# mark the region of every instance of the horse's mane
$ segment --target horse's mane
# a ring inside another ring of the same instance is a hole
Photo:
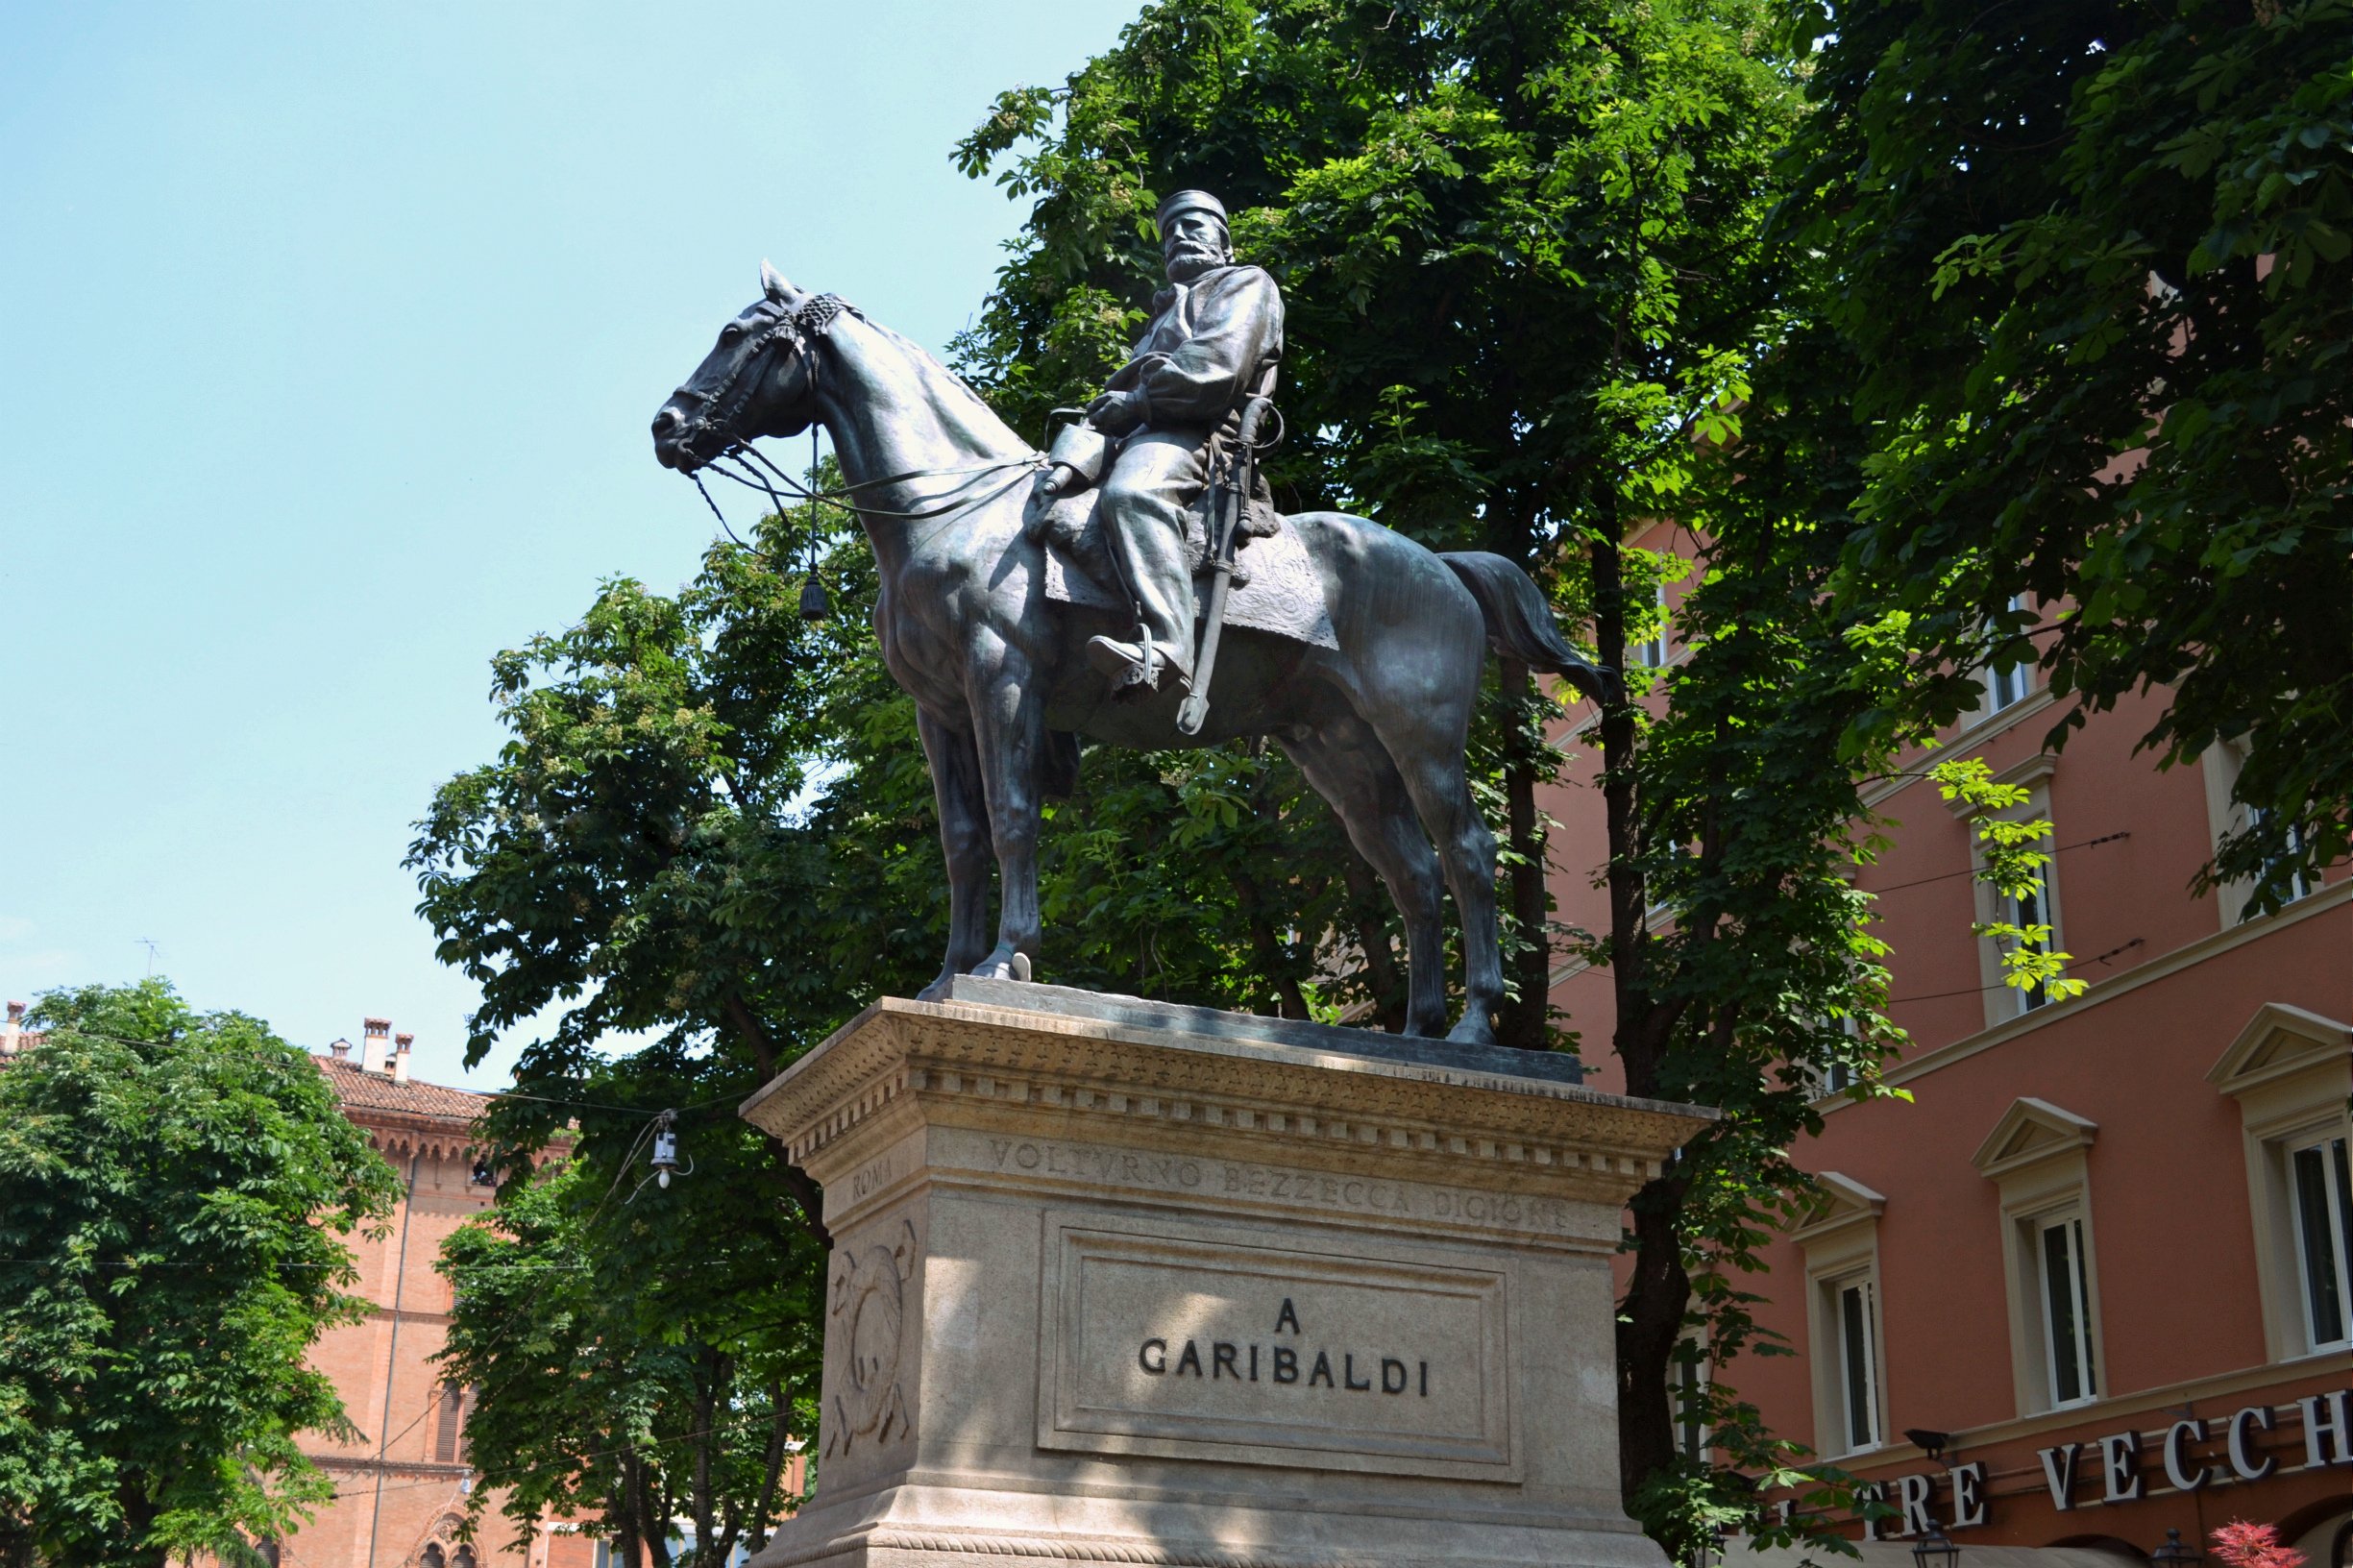
[[[925,347],[892,329],[859,314],[860,323],[904,354],[923,371],[928,379],[953,388],[969,406],[977,422],[1003,431],[1017,453],[1036,454],[1036,450],[1023,440],[965,379],[939,359]]]

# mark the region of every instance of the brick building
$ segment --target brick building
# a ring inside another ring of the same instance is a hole
[[[2353,1565],[2353,1213],[2346,1173],[2353,1049],[2353,888],[2341,865],[2277,914],[2245,919],[2243,887],[2192,895],[2192,876],[2234,821],[2235,753],[2220,746],[2194,766],[2160,771],[2133,747],[2156,715],[2150,698],[2096,717],[2055,756],[2043,744],[2062,709],[2023,670],[1989,675],[1980,707],[1946,737],[1942,757],[1983,756],[1998,777],[2031,789],[2026,814],[2051,821],[2056,856],[2037,909],[1998,912],[1976,879],[1973,832],[1924,779],[1894,778],[1866,803],[1895,821],[1892,847],[1857,882],[1877,895],[1878,934],[1892,944],[1892,1016],[1910,1041],[1884,1074],[1912,1100],[1823,1098],[1826,1131],[1795,1151],[1828,1194],[1813,1220],[1773,1243],[1759,1319],[1800,1354],[1740,1361],[1733,1379],[1776,1431],[1881,1488],[1902,1518],[1867,1532],[1866,1559],[1900,1562],[1931,1522],[1982,1564],[2068,1561],[2035,1549],[2091,1549],[2143,1560],[2174,1530],[2194,1552],[2215,1526],[2238,1517],[2276,1526],[2320,1568]],[[1605,858],[1592,750],[1581,756],[1552,810],[1560,918],[1605,930],[1607,907],[1589,880]],[[2089,992],[2063,1002],[2003,986],[1998,951],[1971,928],[1996,917],[2050,925]],[[1605,1051],[1613,1002],[1607,975],[1570,964],[1556,974],[1553,996],[1585,1035],[1599,1089],[1623,1087]],[[1689,543],[1662,525],[1641,543],[1689,553]]]
[[[340,1040],[315,1061],[349,1116],[395,1169],[404,1190],[383,1236],[350,1237],[359,1277],[354,1288],[374,1307],[366,1320],[328,1331],[313,1354],[313,1362],[332,1377],[363,1442],[339,1444],[319,1433],[305,1434],[304,1449],[336,1482],[336,1498],[279,1552],[285,1568],[485,1568],[494,1560],[538,1568],[576,1568],[575,1556],[585,1563],[587,1542],[543,1530],[518,1555],[516,1531],[494,1508],[483,1516],[480,1538],[467,1546],[457,1538],[472,1484],[463,1437],[469,1391],[444,1384],[434,1356],[445,1344],[451,1303],[449,1285],[433,1269],[443,1238],[495,1200],[495,1184],[478,1180],[472,1127],[488,1103],[485,1095],[415,1080],[409,1073],[411,1036],[392,1036],[387,1019],[366,1019],[358,1051]]]

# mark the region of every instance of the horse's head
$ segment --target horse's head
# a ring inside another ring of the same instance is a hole
[[[810,329],[802,314],[811,298],[762,262],[763,296],[722,328],[717,343],[694,373],[663,404],[651,424],[656,455],[662,465],[692,474],[738,442],[763,436],[792,436],[805,429],[817,415]]]

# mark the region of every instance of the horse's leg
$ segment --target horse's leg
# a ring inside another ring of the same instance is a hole
[[[990,850],[986,800],[979,759],[972,734],[955,729],[919,707],[919,730],[933,780],[950,894],[950,933],[941,976],[919,993],[919,1000],[937,1000],[944,996],[949,980],[977,962],[986,950]]]
[[[1311,784],[1338,813],[1354,845],[1383,877],[1406,923],[1409,980],[1406,1034],[1435,1037],[1447,1026],[1439,864],[1420,827],[1403,778],[1370,727],[1352,716],[1280,742]]]
[[[1465,959],[1465,1008],[1449,1040],[1492,1044],[1497,1039],[1492,1017],[1505,1001],[1494,889],[1496,844],[1466,786],[1461,737],[1467,724],[1452,725],[1426,708],[1403,723],[1389,723],[1381,732],[1437,854],[1458,908]]]
[[[1024,659],[1010,653],[1003,663],[974,678],[974,734],[993,843],[1000,880],[1001,906],[997,943],[970,971],[978,975],[1015,979],[1017,953],[1035,961],[1042,943],[1037,865],[1045,739],[1043,694],[1036,690]]]

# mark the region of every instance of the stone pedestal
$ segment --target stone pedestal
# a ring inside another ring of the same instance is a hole
[[[999,982],[961,981],[944,1005],[884,1000],[750,1099],[743,1111],[824,1187],[833,1250],[816,1500],[776,1533],[758,1568],[822,1562],[979,1568],[979,1559],[1243,1568],[1660,1567],[1665,1558],[1625,1518],[1617,1499],[1611,1270],[1623,1202],[1706,1114],[1581,1089],[1571,1063]]]

